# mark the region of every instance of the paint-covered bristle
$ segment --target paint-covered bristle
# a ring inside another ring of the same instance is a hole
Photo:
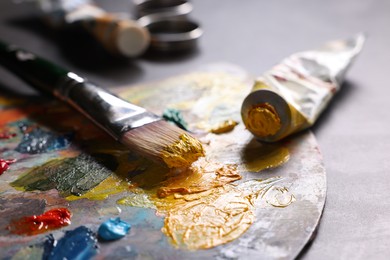
[[[122,137],[121,142],[135,152],[154,161],[165,162],[168,167],[186,167],[190,165],[200,157],[204,156],[204,150],[202,145],[198,140],[179,128],[167,122],[160,120],[128,131]]]

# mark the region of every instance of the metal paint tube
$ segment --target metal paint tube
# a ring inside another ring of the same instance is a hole
[[[331,99],[340,88],[346,72],[356,57],[361,51],[366,37],[362,33],[350,39],[332,41],[320,48],[293,54],[265,73],[255,81],[252,91],[245,99],[242,105],[241,112],[243,121],[248,130],[260,141],[271,142],[280,140],[292,134],[312,126],[316,121],[321,113],[328,105]]]
[[[124,14],[116,14],[108,13],[99,7],[95,5],[93,1],[89,0],[41,0],[39,3],[47,22],[54,28],[59,29],[69,27],[78,27],[82,28],[92,35],[106,50],[113,54],[128,57],[135,57],[141,55],[148,47],[150,43],[150,32],[135,21],[131,20]]]

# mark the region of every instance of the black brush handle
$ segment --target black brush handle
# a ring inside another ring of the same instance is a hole
[[[0,64],[15,74],[22,79],[36,88],[47,93],[54,93],[54,86],[56,86],[61,79],[67,75],[68,71],[54,64],[27,51],[10,44],[0,41]]]
[[[85,79],[27,51],[5,43],[0,41],[0,63],[9,70],[37,89],[45,92],[50,93],[71,105],[106,131],[116,139],[120,139],[124,133],[132,129],[160,120],[160,118],[142,108],[132,104],[110,93]]]

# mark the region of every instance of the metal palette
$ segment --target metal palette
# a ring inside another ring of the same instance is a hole
[[[125,258],[144,259],[195,259],[206,258],[229,259],[294,259],[312,237],[320,220],[326,196],[326,175],[319,149],[314,136],[309,130],[273,146],[259,143],[244,129],[239,112],[242,101],[251,88],[252,79],[245,71],[232,65],[224,64],[215,64],[192,73],[141,86],[122,87],[115,89],[119,95],[158,114],[168,107],[180,110],[188,124],[190,131],[209,144],[208,157],[225,164],[237,164],[239,172],[244,178],[232,184],[248,193],[251,188],[250,181],[255,180],[263,187],[262,192],[256,193],[256,198],[252,200],[255,219],[245,232],[232,241],[207,249],[189,250],[181,246],[174,246],[161,230],[164,225],[164,216],[156,213],[156,209],[118,205],[117,201],[132,192],[128,191],[110,195],[104,200],[67,200],[55,189],[43,191],[36,190],[31,192],[16,190],[9,184],[30,169],[41,165],[53,159],[62,159],[78,149],[84,149],[88,145],[81,140],[73,147],[63,150],[31,155],[21,155],[14,150],[20,140],[19,136],[9,140],[0,140],[0,158],[15,158],[19,160],[6,172],[0,176],[0,192],[1,196],[0,215],[0,251],[3,258],[11,257],[30,245],[38,245],[45,240],[45,234],[33,236],[20,236],[9,234],[6,229],[11,218],[21,214],[41,214],[45,208],[62,206],[69,208],[73,214],[71,226],[50,232],[57,238],[63,237],[63,231],[73,229],[83,224],[96,231],[100,223],[110,217],[118,216],[132,224],[132,229],[129,235],[118,241],[107,243],[99,243],[100,251],[96,258],[120,259]],[[9,109],[16,111],[4,127],[15,129],[16,124],[32,122],[46,128],[58,131],[61,125],[56,122],[48,122],[31,115],[33,110],[40,110],[43,105],[48,114],[53,113],[68,114],[74,112],[57,103],[44,105],[25,100],[19,101],[12,105],[3,105],[1,112],[4,116]],[[250,162],[258,160],[257,150],[277,151],[281,147],[289,151],[289,160],[279,167],[256,170]],[[216,135],[208,133],[207,129],[214,125],[228,119],[240,122],[231,132]],[[101,145],[98,151],[103,151],[104,143],[111,139],[98,135],[87,142]],[[84,118],[72,119],[79,129],[94,128],[87,123],[80,124]],[[105,149],[115,155],[115,148]],[[32,208],[36,203],[42,206]],[[26,210],[22,210],[25,203]]]

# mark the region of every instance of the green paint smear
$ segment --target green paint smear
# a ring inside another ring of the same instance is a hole
[[[64,159],[56,159],[48,162],[42,165],[32,169],[15,181],[11,183],[11,186],[27,191],[39,190],[44,191],[56,188],[62,196],[68,196],[73,195],[80,196],[96,186],[112,174],[112,170],[118,166],[113,156],[105,154],[98,154],[92,155],[82,154],[76,157]]]
[[[163,113],[162,117],[169,122],[173,123],[179,127],[184,130],[188,130],[188,126],[183,117],[180,111],[176,109],[170,108],[166,108]]]

